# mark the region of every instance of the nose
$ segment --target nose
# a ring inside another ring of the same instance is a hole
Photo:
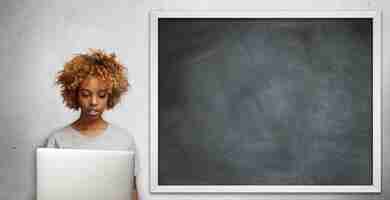
[[[97,96],[96,95],[92,95],[91,104],[92,106],[96,106],[97,104]]]

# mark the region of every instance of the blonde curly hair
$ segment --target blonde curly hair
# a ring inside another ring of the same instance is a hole
[[[56,84],[59,85],[64,104],[71,109],[77,110],[81,107],[78,102],[78,90],[81,83],[86,79],[90,77],[94,77],[104,81],[109,85],[109,93],[107,109],[111,109],[119,102],[122,95],[128,91],[129,83],[126,74],[127,74],[127,70],[118,60],[114,53],[109,54],[99,49],[89,49],[87,53],[83,53],[77,54],[64,64],[63,70],[59,71],[56,78]]]

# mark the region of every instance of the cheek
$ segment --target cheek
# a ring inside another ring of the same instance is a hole
[[[108,106],[108,98],[103,98],[105,99],[100,99],[99,103],[100,107],[105,108]]]
[[[88,107],[88,104],[85,100],[79,99],[79,105],[81,109],[84,109]]]

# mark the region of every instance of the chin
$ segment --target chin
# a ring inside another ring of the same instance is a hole
[[[97,119],[101,118],[101,115],[89,115],[89,118]]]
[[[85,116],[84,114],[84,118],[92,120],[95,120],[101,118],[101,115],[90,115],[86,114]]]

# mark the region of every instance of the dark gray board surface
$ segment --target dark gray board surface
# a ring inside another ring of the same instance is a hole
[[[158,31],[158,90],[159,106],[158,124],[158,177],[160,185],[339,185],[366,185],[372,182],[372,20],[366,19],[160,19]]]

